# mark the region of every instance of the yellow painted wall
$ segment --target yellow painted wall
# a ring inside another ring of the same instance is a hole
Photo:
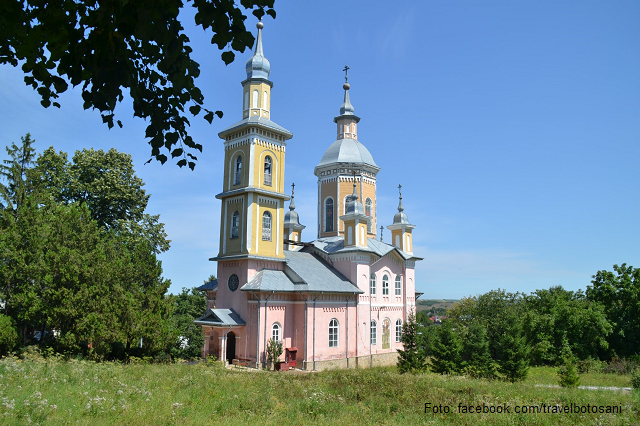
[[[253,177],[254,186],[263,189],[275,192],[284,193],[284,166],[285,152],[282,146],[278,146],[274,144],[267,146],[263,143],[256,143],[254,147],[254,159],[255,163],[253,171],[254,176]],[[270,156],[272,160],[272,182],[271,186],[265,185],[264,174],[264,164],[266,156]]]

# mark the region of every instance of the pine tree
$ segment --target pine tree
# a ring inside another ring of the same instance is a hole
[[[495,377],[497,368],[497,364],[492,360],[489,350],[489,345],[486,328],[481,323],[473,321],[469,326],[464,340],[462,346],[462,351],[461,355],[462,361],[463,371],[467,374],[473,377],[489,378],[490,379]]]
[[[455,373],[461,371],[461,360],[462,342],[458,332],[454,327],[454,323],[446,319],[437,331],[432,348],[431,368],[434,372],[442,374]]]
[[[502,319],[501,332],[496,342],[497,361],[499,366],[500,373],[504,375],[506,379],[512,382],[520,381],[525,379],[528,373],[529,365],[529,351],[523,331],[521,321],[513,315],[508,315]]]
[[[401,340],[403,344],[403,350],[398,350],[398,357],[397,366],[400,373],[410,372],[411,373],[417,373],[425,370],[425,357],[423,352],[420,347],[418,340],[418,329],[415,314],[411,313],[402,328],[402,335]]]

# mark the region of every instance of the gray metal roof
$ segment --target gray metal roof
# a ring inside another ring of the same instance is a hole
[[[263,117],[257,116],[251,116],[238,122],[237,122],[218,133],[219,137],[223,138],[223,135],[232,131],[238,128],[248,125],[253,125],[270,130],[273,130],[285,135],[288,140],[294,136],[290,131],[279,125],[269,119]]]
[[[208,282],[201,286],[196,288],[196,290],[205,291],[216,291],[218,287],[218,284],[217,279],[209,282]]]
[[[367,238],[367,247],[357,247],[357,251],[372,252],[382,257],[394,250],[398,252],[398,254],[406,260],[411,259],[422,259],[415,256],[411,255],[392,245],[379,241],[374,238]],[[339,253],[341,252],[354,251],[354,248],[350,247],[345,248],[344,243],[344,238],[341,236],[337,236],[333,237],[327,237],[318,239],[312,242],[311,244],[318,249],[328,254]]]
[[[246,284],[240,289],[243,291],[309,292],[342,293],[362,293],[362,291],[334,268],[313,253],[285,251],[287,262],[284,271],[270,270],[261,270]]]
[[[194,321],[195,324],[213,326],[225,326],[229,327],[246,325],[246,322],[232,309],[209,309],[204,315]]]
[[[252,57],[247,61],[245,66],[248,79],[255,78],[259,78],[268,79],[270,72],[270,62],[264,55],[263,51],[262,34],[262,29],[263,25],[261,21],[258,25],[258,30],[256,46]]]
[[[319,167],[336,163],[365,164],[380,170],[368,149],[361,143],[354,139],[348,138],[346,139],[340,139],[334,142],[325,152],[320,162],[316,167]]]

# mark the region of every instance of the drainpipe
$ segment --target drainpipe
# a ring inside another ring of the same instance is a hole
[[[314,305],[313,326],[313,371],[316,371],[316,357],[315,350],[316,330],[316,303],[317,299],[323,295],[323,292],[321,292],[320,296],[316,296],[314,300]]]
[[[265,361],[264,366],[266,367],[266,356],[267,348],[266,350],[267,344],[267,304],[270,297],[274,295],[274,291],[272,291],[271,295],[268,296],[265,300],[265,304],[264,309],[265,307],[264,332],[264,347]]]
[[[360,366],[359,365],[359,343],[358,345],[359,339],[359,312],[358,308],[359,304],[359,295],[355,294],[354,293],[354,297],[356,312],[356,367]]]
[[[304,322],[304,352],[305,358],[303,362],[303,369],[306,370],[307,358],[308,358],[307,353],[307,348],[308,344],[307,339],[307,321],[308,301],[308,297],[305,297],[305,301]],[[302,292],[299,292],[300,296],[301,298],[302,296]]]
[[[349,368],[349,330],[348,326],[349,312],[348,307],[349,309],[349,301],[347,298],[346,305],[346,354],[347,368]]]
[[[371,303],[372,305],[372,298],[370,294],[369,299],[369,334],[370,357],[370,369],[372,366],[372,347],[371,332],[371,328],[372,322],[371,324],[372,316],[372,308]],[[376,328],[376,332],[377,334],[377,330]]]
[[[258,299],[257,300],[258,304],[257,311],[257,318],[256,339],[256,361],[255,368],[258,369],[259,367],[259,340],[260,318],[260,298],[253,292],[252,291],[253,296]]]

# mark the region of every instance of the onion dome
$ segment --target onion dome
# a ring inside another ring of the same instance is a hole
[[[349,94],[350,84],[346,81],[343,86],[344,91],[345,89],[344,99],[343,103],[340,108],[340,115],[354,115],[354,108],[351,103]]]
[[[399,187],[399,198],[398,213],[395,214],[393,223],[394,225],[399,224],[409,224],[408,217],[406,213],[404,213],[404,208],[402,203],[401,186],[400,184]]]
[[[257,25],[258,31],[257,40],[254,54],[246,63],[246,67],[247,79],[268,79],[270,72],[270,62],[264,55],[263,51],[262,36],[262,29],[265,25],[260,21]]]
[[[363,207],[362,203],[358,200],[358,196],[356,191],[356,187],[355,178],[354,179],[353,190],[353,194],[347,198],[346,206],[345,215],[350,215],[354,214],[359,215],[365,215],[364,207]]]
[[[291,227],[295,229],[304,229],[306,226],[299,224],[299,216],[297,212],[295,212],[294,195],[294,191],[295,185],[293,182],[292,187],[292,191],[290,204],[289,208],[289,212],[285,213],[284,220],[284,224],[285,228],[287,227]]]

